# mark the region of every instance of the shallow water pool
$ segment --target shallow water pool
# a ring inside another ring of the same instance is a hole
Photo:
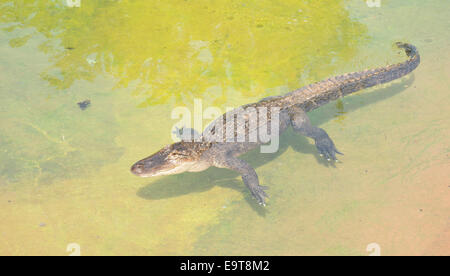
[[[445,1],[332,0],[316,1],[137,1],[20,1],[0,0],[0,255],[13,255],[179,255],[369,255],[368,245],[377,243],[382,255],[450,255],[450,102],[448,94],[450,85],[450,5]],[[139,178],[130,173],[129,168],[134,162],[155,152],[172,141],[173,120],[170,113],[178,106],[193,109],[195,100],[201,101],[203,109],[235,107],[269,96],[281,94],[334,75],[382,66],[404,60],[404,54],[393,46],[397,40],[416,44],[423,62],[412,74],[395,82],[369,89],[328,104],[309,113],[312,123],[326,129],[343,155],[338,164],[329,164],[320,158],[312,141],[289,130],[281,136],[279,151],[273,154],[250,152],[243,157],[255,167],[262,184],[270,187],[268,205],[264,208],[256,203],[236,173],[214,167],[203,172],[152,178]],[[91,102],[84,110],[76,104],[87,100]]]

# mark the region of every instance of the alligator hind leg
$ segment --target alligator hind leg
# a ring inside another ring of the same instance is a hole
[[[316,147],[320,155],[325,157],[328,161],[333,160],[337,161],[336,154],[343,154],[337,150],[333,142],[326,132],[322,129],[311,125],[310,121],[307,115],[300,107],[295,106],[289,109],[289,114],[292,126],[295,132],[297,132],[303,135],[314,139]]]

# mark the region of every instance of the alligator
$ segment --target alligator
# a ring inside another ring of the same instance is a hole
[[[281,133],[290,127],[297,133],[313,139],[319,154],[331,162],[337,161],[336,154],[341,154],[325,130],[312,125],[306,113],[327,103],[357,91],[391,81],[402,77],[413,71],[420,64],[420,56],[415,46],[407,43],[397,42],[396,46],[404,50],[408,58],[403,62],[373,69],[336,76],[301,88],[284,95],[265,98],[255,103],[248,104],[225,113],[214,121],[199,135],[166,146],[152,155],[135,163],[131,168],[132,173],[141,177],[148,177],[177,174],[185,172],[196,172],[205,170],[211,166],[233,170],[241,175],[243,181],[259,204],[265,206],[268,195],[265,191],[267,187],[260,185],[257,174],[250,164],[237,157],[259,146],[264,146],[268,141],[257,136],[255,140],[248,139],[252,134],[265,131]],[[253,108],[267,108],[267,115],[265,120],[259,118],[258,124],[250,124],[250,117],[247,111]],[[213,137],[235,137],[244,135],[245,139],[239,141],[231,140],[209,139]],[[275,120],[277,129],[273,128]],[[238,116],[243,120],[237,120]]]

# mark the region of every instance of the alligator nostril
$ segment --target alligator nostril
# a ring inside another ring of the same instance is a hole
[[[136,164],[138,165],[134,165],[131,169],[132,172],[136,174],[138,174],[142,173],[143,169],[143,166],[140,164]]]

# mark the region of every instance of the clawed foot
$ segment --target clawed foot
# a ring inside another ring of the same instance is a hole
[[[328,136],[325,132],[325,135],[323,135],[319,138],[315,140],[315,143],[320,155],[327,159],[329,161],[334,160],[332,161],[338,162],[338,159],[336,158],[336,154],[340,154],[343,155],[343,153],[339,152],[336,148],[333,142]]]
[[[257,203],[263,206],[266,206],[265,202],[265,198],[268,198],[267,192],[263,191],[268,189],[268,187],[259,185],[257,186],[251,187],[250,189],[252,196],[259,202]]]

